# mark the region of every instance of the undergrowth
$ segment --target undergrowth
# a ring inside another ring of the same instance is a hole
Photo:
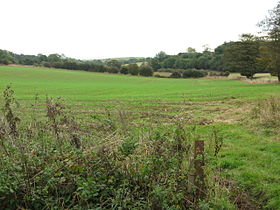
[[[256,106],[252,109],[252,113],[251,113],[253,118],[256,119],[259,124],[266,128],[279,128],[280,126],[280,98],[278,97],[270,97],[272,98],[267,98],[269,99],[259,101]]]
[[[21,119],[15,115],[20,108],[14,97],[12,89],[8,86],[4,93],[4,105],[0,119],[0,205],[2,209],[158,209],[232,209],[233,207],[228,200],[225,192],[218,187],[208,166],[209,161],[215,159],[223,144],[223,137],[216,128],[210,135],[211,141],[205,141],[204,161],[205,182],[203,199],[196,193],[200,190],[189,178],[193,171],[190,162],[194,155],[194,141],[200,137],[195,133],[196,125],[186,126],[179,121],[171,126],[158,125],[152,127],[148,125],[138,128],[131,124],[123,110],[114,115],[109,110],[104,116],[93,116],[91,120],[85,122],[77,120],[68,107],[59,99],[46,98],[46,113],[44,118],[37,117],[35,108],[29,117]],[[32,106],[36,106],[36,98]]]

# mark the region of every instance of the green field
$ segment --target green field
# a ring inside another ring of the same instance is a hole
[[[97,100],[155,100],[174,101],[193,100],[195,101],[224,99],[232,97],[241,98],[256,98],[266,96],[277,95],[280,91],[279,85],[263,85],[242,83],[238,80],[220,79],[173,79],[151,78],[129,76],[99,73],[89,73],[81,71],[72,71],[55,69],[24,67],[0,66],[1,77],[0,78],[0,90],[3,90],[7,85],[11,84],[16,93],[16,96],[21,99],[32,99],[36,93],[42,96],[47,95],[55,97],[61,96],[65,98],[76,101],[83,101],[94,102]]]
[[[141,131],[150,133],[153,129],[163,131],[167,127],[172,129],[178,121],[187,127],[196,125],[195,138],[207,140],[212,131],[216,129],[223,137],[224,143],[218,157],[209,160],[209,172],[213,178],[220,180],[216,186],[220,191],[214,190],[218,199],[206,205],[205,209],[255,209],[259,208],[268,209],[280,209],[280,150],[279,127],[263,126],[253,114],[258,103],[270,98],[276,98],[280,96],[280,84],[253,84],[231,79],[174,79],[154,78],[76,71],[29,67],[0,66],[0,92],[4,91],[7,85],[11,85],[15,93],[15,97],[21,105],[16,112],[21,118],[31,115],[34,110],[42,117],[44,116],[45,97],[62,97],[65,103],[72,107],[74,115],[81,120],[96,118],[100,115],[104,116],[108,112],[117,114],[123,123],[121,128],[126,131],[124,126],[133,127],[128,133],[136,133]],[[35,108],[31,106],[37,93],[39,97],[39,101]],[[169,193],[162,190],[165,194],[158,194],[164,197]],[[218,197],[219,192],[224,196]]]

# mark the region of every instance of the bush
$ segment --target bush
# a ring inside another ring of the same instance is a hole
[[[207,73],[209,74],[207,75],[212,76],[221,76],[228,77],[230,75],[230,71],[229,73],[228,71],[224,72],[211,71]]]
[[[228,77],[230,74],[230,72],[228,71],[224,72],[220,72],[222,73],[222,76]]]
[[[145,76],[150,77],[148,76],[153,76],[153,70],[150,66],[146,65],[141,65],[140,70],[139,68],[139,73],[141,76]]]
[[[161,78],[168,78],[168,77],[163,75],[157,74],[155,74],[154,77]]]
[[[170,76],[170,78],[181,78],[182,76],[180,72],[177,71],[173,72]]]
[[[128,73],[132,75],[136,75],[135,76],[139,74],[139,68],[137,64],[130,64],[126,67],[128,68]]]
[[[203,77],[207,75],[206,72],[201,71],[197,70],[186,70],[185,72],[184,70],[182,77],[185,78],[199,78]]]
[[[14,60],[10,52],[9,52],[5,50],[1,50],[0,48],[0,64],[8,65],[9,64],[14,63]]]
[[[128,68],[126,66],[122,66],[120,70],[120,73],[123,74],[128,74]]]
[[[16,113],[19,113],[17,102],[13,95],[14,91],[8,86],[3,95],[4,102],[0,116],[0,203],[1,209],[194,209],[194,205],[185,198],[189,198],[196,203],[200,200],[200,196],[189,192],[190,188],[188,173],[195,168],[186,162],[193,156],[192,152],[193,142],[192,135],[185,126],[178,124],[161,125],[151,128],[142,123],[144,129],[139,130],[134,123],[130,126],[132,118],[124,114],[122,110],[116,115],[109,111],[107,115],[97,116],[95,110],[86,114],[93,116],[88,120],[77,120],[74,112],[65,105],[61,103],[61,99],[46,99],[46,113],[42,115],[34,109],[31,118],[18,118]],[[216,132],[211,134],[211,141],[205,141],[206,145],[210,150],[206,154],[206,160],[211,159],[216,155],[216,144],[208,144],[208,142],[218,142],[219,137]],[[206,191],[208,197],[213,194],[211,189]],[[207,173],[206,175],[207,180],[211,180]],[[91,132],[93,124],[95,131]],[[215,149],[215,154],[209,152]],[[36,98],[34,104],[39,102]],[[126,128],[125,132],[121,128]]]
[[[116,67],[111,66],[113,67],[111,67],[107,66],[107,72],[110,73],[115,73],[115,74],[119,73],[119,69]]]

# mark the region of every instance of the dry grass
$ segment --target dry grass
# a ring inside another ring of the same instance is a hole
[[[276,128],[280,126],[280,98],[278,97],[271,97],[271,98],[261,101],[258,102],[257,106],[253,108],[252,113],[253,118],[257,119],[260,123],[262,125],[265,127],[272,128]]]

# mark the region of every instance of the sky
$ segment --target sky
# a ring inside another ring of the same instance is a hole
[[[241,33],[251,33],[256,34],[262,30],[255,25],[268,14],[268,10],[276,6],[278,0],[0,0],[0,48],[17,53],[28,54],[47,54],[55,53],[64,54],[68,57],[83,59],[91,59],[125,57],[154,57],[160,50],[172,55],[181,52],[185,52],[188,47],[192,47],[199,51],[203,50],[203,46],[207,45],[212,49],[225,42],[238,40]]]

